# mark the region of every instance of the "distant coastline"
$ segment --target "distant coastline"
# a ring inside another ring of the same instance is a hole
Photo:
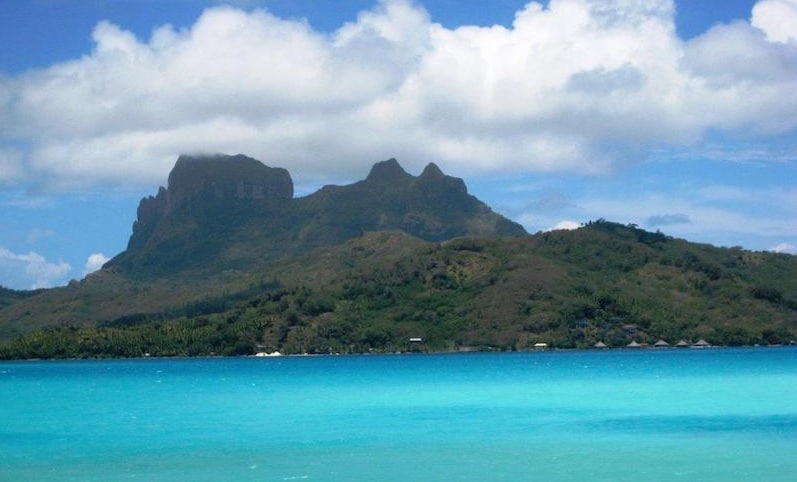
[[[592,347],[574,348],[557,348],[514,350],[485,349],[481,350],[471,348],[447,350],[424,350],[385,352],[374,351],[366,352],[332,353],[270,353],[266,354],[258,353],[239,355],[202,354],[189,356],[183,355],[154,355],[147,353],[139,356],[119,357],[73,357],[63,358],[59,357],[49,358],[32,357],[28,358],[0,358],[0,362],[29,361],[70,361],[93,360],[132,360],[145,359],[160,360],[246,358],[262,358],[269,359],[303,357],[399,356],[480,354],[515,354],[558,353],[614,351],[643,352],[647,351],[656,352],[703,350],[770,349],[792,349],[797,347],[797,343],[793,342],[789,344],[724,346],[716,345],[680,348],[672,347],[655,347],[651,345],[636,347],[614,347],[596,348]]]

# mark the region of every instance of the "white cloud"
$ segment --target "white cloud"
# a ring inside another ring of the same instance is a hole
[[[23,178],[23,169],[24,153],[18,149],[10,148],[4,148],[0,143],[0,186],[7,184],[11,184],[20,180]],[[2,142],[2,137],[0,137],[0,142]]]
[[[771,248],[771,251],[779,253],[797,254],[797,246],[787,242],[783,242]]]
[[[753,7],[751,21],[752,25],[764,31],[768,40],[779,42],[797,41],[797,0],[761,0]]]
[[[0,247],[0,278],[9,283],[9,288],[20,289],[34,289],[50,287],[64,283],[71,269],[70,265],[62,261],[54,262],[47,261],[44,257],[37,253],[31,251],[26,254],[18,254]]]
[[[208,8],[190,28],[178,31],[169,26],[159,27],[149,39],[139,39],[122,27],[103,21],[93,30],[94,49],[84,57],[0,81],[0,162],[14,181],[25,175],[54,189],[93,184],[162,183],[178,154],[188,152],[243,152],[271,164],[289,168],[295,177],[358,177],[367,163],[395,155],[411,170],[431,160],[460,175],[483,172],[562,171],[601,173],[621,162],[634,162],[659,145],[689,146],[710,130],[741,130],[764,139],[797,129],[797,44],[789,35],[797,30],[791,11],[795,0],[764,0],[757,5],[751,21],[719,26],[686,43],[676,36],[672,0],[551,0],[546,8],[533,1],[518,13],[512,26],[446,28],[434,22],[422,8],[405,0],[386,0],[329,35],[314,31],[306,22],[281,19],[261,10],[246,11],[228,7]],[[19,152],[3,145],[29,146]]]
[[[95,253],[88,256],[83,275],[85,276],[98,270],[110,259],[101,253]]]
[[[580,228],[580,223],[574,221],[565,220],[561,221],[551,228],[545,231],[562,230],[572,230]]]

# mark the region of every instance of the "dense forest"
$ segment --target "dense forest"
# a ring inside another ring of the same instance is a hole
[[[30,321],[30,330],[8,330],[0,345],[0,358],[29,358],[242,355],[278,351],[285,354],[479,350],[526,350],[541,342],[552,348],[590,348],[600,341],[610,347],[667,342],[706,340],[713,345],[773,345],[793,343],[797,336],[797,256],[698,244],[599,219],[576,230],[498,237],[463,237],[437,242],[424,241],[400,231],[367,232],[343,244],[321,249],[247,272],[215,276],[183,274],[181,279],[146,283],[108,275],[49,293],[22,293],[4,290],[0,295],[3,310]],[[72,309],[37,325],[32,322],[56,311],[69,298]],[[154,304],[153,293],[167,293]],[[102,297],[103,290],[124,295]],[[119,307],[102,311],[103,305]]]

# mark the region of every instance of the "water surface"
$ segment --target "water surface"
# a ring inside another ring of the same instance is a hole
[[[99,361],[29,361],[0,363],[0,480],[336,480],[355,481],[430,480],[650,481],[681,480],[721,481],[738,480],[794,481],[797,474],[797,351],[793,348],[583,351],[499,354],[119,360]]]

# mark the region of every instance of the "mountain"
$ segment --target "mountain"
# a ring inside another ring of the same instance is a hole
[[[168,177],[168,188],[161,188],[156,196],[142,199],[137,211],[137,216],[127,251],[143,251],[150,245],[158,246],[164,240],[174,237],[173,230],[180,230],[179,224],[191,224],[194,220],[212,219],[219,223],[227,217],[214,215],[254,208],[258,205],[278,205],[289,202],[293,197],[293,182],[286,169],[268,167],[256,160],[242,155],[232,156],[217,156],[197,157],[180,156]]]
[[[521,226],[493,212],[487,205],[468,193],[464,182],[460,179],[444,175],[434,163],[429,164],[417,178],[406,173],[394,158],[374,165],[365,180],[346,186],[326,186],[312,195],[298,200],[297,207],[301,214],[302,224],[297,240],[303,245],[313,246],[337,244],[370,231],[399,230],[426,241],[438,241],[461,236],[480,236],[525,235],[525,231]]]
[[[289,173],[243,156],[198,157],[181,157],[163,190],[141,202],[128,249],[85,280],[60,288],[30,292],[0,291],[0,358],[239,354],[278,350],[284,353],[390,352],[411,350],[528,349],[541,342],[557,348],[585,348],[600,341],[610,346],[704,339],[715,345],[787,344],[797,340],[797,256],[699,244],[600,219],[575,230],[528,234],[467,193],[464,183],[429,164],[419,176],[408,175],[394,159],[375,164],[364,180],[345,186],[326,186],[310,196],[293,199]]]
[[[468,235],[486,236],[526,234],[521,226],[495,213],[485,204],[468,194],[463,180],[444,175],[436,165],[430,163],[418,177],[410,175],[393,159],[375,164],[365,180],[346,186],[327,186],[304,198],[293,199],[293,180],[285,169],[268,167],[256,160],[243,155],[230,156],[217,155],[195,157],[181,156],[169,176],[168,187],[141,201],[127,250],[107,263],[106,267],[140,279],[168,276],[184,271],[217,272],[231,269],[246,270],[318,248],[339,244],[369,231],[398,229],[425,240],[439,240]]]

